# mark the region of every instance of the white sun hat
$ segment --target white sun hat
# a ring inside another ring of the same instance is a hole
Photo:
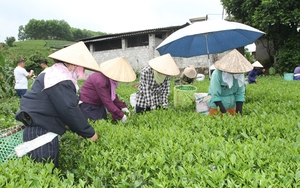
[[[136,79],[136,75],[133,69],[127,60],[123,57],[118,57],[104,62],[100,64],[100,71],[107,77],[116,81],[125,82],[131,82],[135,80]]]
[[[195,78],[197,76],[197,72],[194,66],[192,65],[190,65],[184,69],[183,74],[189,78]]]
[[[216,68],[222,71],[230,73],[234,73],[238,74],[239,73],[243,73],[251,71],[253,69],[253,65],[238,51],[235,49],[234,49],[219,60],[214,63],[215,68]]]
[[[255,61],[252,65],[253,65],[253,67],[263,68],[263,64],[262,66],[259,61]]]
[[[170,76],[176,76],[180,74],[180,71],[178,67],[173,59],[170,54],[167,54],[160,56],[150,60],[148,63],[151,68],[162,74],[164,74]]]
[[[87,69],[95,71],[99,71],[99,67],[100,68],[98,64],[84,43],[85,42],[80,41],[80,42],[73,44],[65,48],[59,50],[53,53],[48,56],[50,58],[64,62],[75,65],[83,67]]]

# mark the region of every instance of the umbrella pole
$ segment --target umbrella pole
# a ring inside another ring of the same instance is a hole
[[[209,80],[211,76],[210,65],[210,57],[208,53],[208,66],[209,76]]]
[[[207,35],[206,33],[205,35],[206,41],[206,45],[208,57],[208,66],[209,78],[209,80],[211,76],[210,67],[210,59],[208,46]]]

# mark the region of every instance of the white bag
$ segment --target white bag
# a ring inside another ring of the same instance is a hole
[[[130,95],[130,103],[133,108],[137,107],[136,106],[136,93],[134,93]]]
[[[24,142],[15,147],[14,149],[18,157],[22,157],[23,156],[29,152],[48,143],[52,141],[56,136],[58,136],[57,134],[52,132],[49,132],[36,138],[30,141]]]
[[[208,106],[206,102],[207,101],[203,99],[206,97],[207,97],[208,93],[194,93],[195,100],[196,104],[196,112],[202,114],[209,114],[209,110]]]

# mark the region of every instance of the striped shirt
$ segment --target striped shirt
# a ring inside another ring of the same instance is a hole
[[[136,105],[143,108],[150,107],[152,110],[162,104],[164,108],[167,108],[168,104],[168,96],[170,92],[170,77],[166,76],[165,80],[161,84],[157,84],[155,80],[153,71],[151,67],[147,66],[142,69],[140,76],[140,80],[138,90],[136,94]]]

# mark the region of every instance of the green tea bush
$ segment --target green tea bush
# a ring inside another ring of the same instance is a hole
[[[11,64],[13,64],[7,61],[6,61],[0,50],[0,99],[2,98],[11,97],[13,96],[15,91],[14,88],[14,69]]]
[[[175,109],[172,104],[173,96],[173,90],[169,96],[170,102],[169,110],[156,110],[142,114],[136,114],[128,101],[130,94],[136,92],[137,88],[131,86],[139,82],[127,83],[120,83],[116,93],[128,104],[131,114],[126,123],[101,120],[90,122],[98,133],[100,139],[95,142],[79,138],[76,134],[69,132],[60,137],[60,167],[52,172],[52,164],[43,165],[34,163],[26,157],[1,164],[0,186],[5,187],[140,187],[300,187],[300,181],[300,136],[299,103],[300,95],[299,91],[300,81],[285,81],[282,76],[271,76],[267,77],[260,77],[257,84],[246,85],[246,99],[242,117],[226,115],[221,118],[196,113],[194,105],[181,109]],[[197,92],[207,92],[209,82],[207,78],[202,82],[196,82]],[[7,113],[6,120],[13,118],[11,113]],[[175,87],[172,80],[171,88]]]

